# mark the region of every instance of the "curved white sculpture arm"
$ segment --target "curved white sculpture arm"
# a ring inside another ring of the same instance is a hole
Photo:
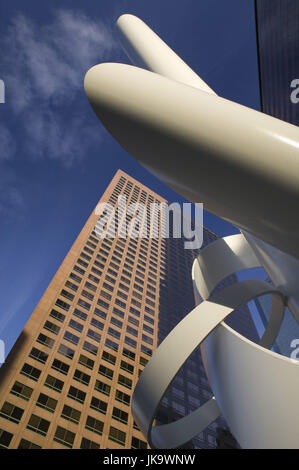
[[[214,95],[135,67],[121,64],[101,64],[90,69],[85,78],[85,89],[94,111],[107,129],[129,153],[165,183],[191,201],[203,201],[206,209],[287,252],[299,257],[299,218],[293,215],[299,213],[299,132],[297,127]]]
[[[152,427],[153,422],[160,402],[175,376],[192,353],[223,320],[241,305],[258,296],[270,293],[274,294],[272,313],[268,326],[260,342],[261,346],[271,348],[279,330],[283,315],[285,298],[281,292],[264,281],[256,280],[250,280],[231,285],[214,294],[211,301],[205,301],[199,305],[176,326],[158,348],[142,373],[134,391],[132,402],[132,410],[137,423],[152,447],[165,448],[172,448],[182,445],[204,430],[208,425],[218,417],[219,413],[217,402],[213,399],[208,402],[191,414],[173,423],[165,425]],[[234,235],[214,242],[203,249],[194,263],[192,272],[195,285],[199,293],[203,298],[207,299],[220,281],[238,270],[259,266],[256,256],[242,235]]]
[[[216,94],[186,63],[141,20],[133,15],[125,14],[118,19],[117,24],[120,40],[127,54],[134,65],[144,68],[179,82],[184,83],[212,94]]]
[[[168,388],[180,369],[193,352],[218,325],[238,307],[255,297],[269,293],[281,294],[274,288],[265,282],[258,280],[249,280],[229,287],[229,293],[226,297],[226,289],[217,295],[217,303],[205,301],[199,305],[190,313],[175,327],[158,348],[142,373],[134,391],[132,402],[132,410],[137,424],[147,438],[152,448],[173,448],[184,444],[201,432],[213,421],[219,416],[218,406],[214,399],[211,400],[197,410],[186,417],[171,424],[152,427],[158,406]],[[271,332],[268,336],[273,336]],[[283,307],[283,301],[280,306]]]

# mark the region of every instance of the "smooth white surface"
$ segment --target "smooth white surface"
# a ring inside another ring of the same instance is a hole
[[[120,40],[127,54],[134,65],[144,68],[185,84],[195,87],[212,94],[216,94],[185,62],[155,33],[141,20],[134,15],[126,14],[120,17],[117,22],[117,26]]]
[[[204,203],[206,209],[288,253],[299,257],[299,218],[293,215],[299,213],[299,128],[274,118],[211,94],[166,78],[154,73],[123,64],[101,64],[90,69],[85,78],[85,89],[94,111],[107,129],[126,150],[166,184],[191,201]]]

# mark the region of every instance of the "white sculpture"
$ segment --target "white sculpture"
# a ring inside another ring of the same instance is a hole
[[[170,334],[159,347],[144,370],[134,392],[132,408],[136,420],[152,447],[171,448],[181,445],[203,430],[221,412],[242,447],[252,448],[299,447],[299,366],[297,362],[269,351],[279,329],[285,302],[299,321],[299,242],[299,132],[297,127],[217,96],[164,42],[139,19],[131,15],[124,15],[118,19],[118,27],[123,45],[134,63],[148,70],[122,64],[102,64],[91,68],[85,76],[85,90],[95,112],[106,128],[128,152],[166,184],[191,201],[204,203],[206,209],[238,226],[243,234],[215,242],[202,251],[193,268],[193,275],[196,288],[205,301],[196,307]],[[170,382],[191,353],[200,343],[205,367],[215,397],[189,416],[168,425],[152,427],[156,410]],[[266,292],[272,292],[276,299],[269,324],[259,346],[252,343],[222,323],[223,319],[242,303]],[[215,298],[209,299],[211,289],[226,275],[251,266],[264,266],[276,288],[261,281],[248,281],[226,288]],[[228,270],[218,274],[213,271],[215,255]]]

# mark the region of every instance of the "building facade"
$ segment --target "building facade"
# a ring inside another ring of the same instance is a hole
[[[123,172],[118,170],[99,202],[109,202],[110,208],[117,207],[119,197],[126,198],[127,204],[142,203],[145,208],[144,218],[148,230],[153,223],[159,234],[156,238],[115,236],[115,230],[123,231],[108,209],[100,216],[93,211],[34,311],[0,371],[0,448],[27,448],[61,449],[66,448],[147,448],[147,444],[133,419],[130,409],[131,397],[139,376],[155,349],[168,333],[194,306],[191,266],[198,250],[185,250],[181,238],[163,238],[160,233],[164,223],[163,217],[149,220],[150,204],[167,201]],[[157,417],[158,422],[164,423],[182,416],[196,408],[212,395],[198,350],[179,374],[164,399]],[[219,436],[224,435],[228,441],[228,432],[224,419],[220,418],[186,447],[194,448],[214,448],[219,446]],[[256,332],[248,310],[244,307],[243,312],[236,312],[229,322],[250,339],[257,340]],[[204,228],[204,246],[217,238],[215,234]],[[124,219],[128,227],[133,227],[133,214],[127,212]],[[237,282],[232,275],[226,283]],[[108,236],[100,238],[104,230]]]
[[[257,39],[257,48],[259,67],[261,106],[262,111],[273,116],[299,126],[299,63],[298,59],[299,55],[299,4],[297,0],[255,0],[256,23]]]
[[[261,110],[266,113],[295,125],[299,126],[299,2],[295,0],[255,0],[257,43],[261,105]],[[291,345],[293,340],[299,338],[299,325],[288,308],[286,308],[281,328],[273,349],[276,352],[289,357],[294,349]],[[272,305],[272,301],[269,295],[256,300],[255,303],[262,322],[264,326],[269,322]],[[268,277],[267,282],[271,282]]]

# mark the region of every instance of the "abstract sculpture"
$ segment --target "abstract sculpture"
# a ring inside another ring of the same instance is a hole
[[[182,320],[158,348],[144,370],[134,391],[132,409],[136,421],[153,448],[172,448],[182,445],[200,432],[222,413],[240,445],[247,448],[270,447],[299,447],[299,363],[269,351],[278,333],[283,316],[284,306],[288,305],[295,318],[299,321],[299,292],[298,288],[299,264],[299,135],[297,127],[219,97],[152,31],[139,19],[131,15],[124,15],[117,20],[121,40],[129,56],[138,67],[121,64],[101,64],[90,69],[85,78],[85,90],[95,112],[106,128],[127,151],[166,184],[191,201],[204,203],[206,209],[238,226],[243,233],[217,241],[203,250],[193,266],[193,277],[195,288],[204,301]],[[193,351],[200,344],[206,372],[215,397],[186,417],[167,425],[153,426],[156,411],[163,396],[175,375]],[[273,308],[269,324],[259,345],[254,344],[221,322],[241,304],[266,293],[273,293]],[[263,265],[275,287],[263,281],[253,280],[232,285],[211,297],[212,290],[228,275],[244,269]]]

